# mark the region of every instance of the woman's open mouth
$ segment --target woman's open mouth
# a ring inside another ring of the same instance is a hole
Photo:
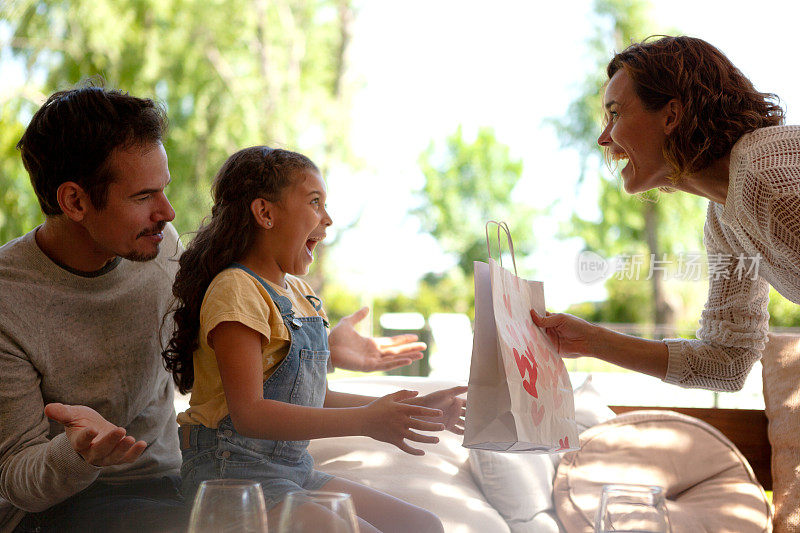
[[[611,160],[614,161],[628,160],[630,158],[629,157],[626,152],[622,151],[618,151],[620,152],[612,152],[611,155]]]

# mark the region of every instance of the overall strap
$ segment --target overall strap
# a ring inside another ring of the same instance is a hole
[[[288,298],[280,294],[276,291],[263,279],[257,274],[247,267],[239,263],[234,262],[227,268],[237,268],[246,272],[259,281],[266,290],[279,309],[284,322],[288,326],[297,329],[301,327],[302,323],[295,318],[291,302]]]
[[[311,295],[306,295],[305,297],[308,302],[313,306],[316,311],[321,311],[322,307],[322,301],[318,297]],[[323,323],[326,328],[330,328],[329,322],[323,318]]]

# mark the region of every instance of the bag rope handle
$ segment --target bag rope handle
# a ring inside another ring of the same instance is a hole
[[[514,274],[518,277],[512,237],[511,238],[510,230],[506,222],[490,220],[485,224],[485,231],[487,247],[487,253],[491,259],[492,255],[488,230],[490,224],[495,224],[497,227],[497,236],[499,259],[499,263],[501,267],[503,266],[502,259],[502,242],[500,238],[500,233],[501,229],[506,233],[508,246],[514,268]]]

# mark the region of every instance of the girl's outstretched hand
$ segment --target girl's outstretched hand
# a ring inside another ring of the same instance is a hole
[[[457,396],[467,392],[468,387],[464,386],[458,386],[437,391],[424,396],[413,398],[405,401],[405,403],[438,409],[442,411],[442,416],[438,417],[423,417],[424,420],[442,423],[448,431],[460,435],[464,435],[465,413],[466,400]]]
[[[338,368],[365,372],[378,371],[383,371],[407,365],[423,357],[423,352],[426,348],[426,344],[418,341],[417,335],[409,334],[386,337],[369,338],[361,335],[355,330],[355,325],[364,319],[369,311],[369,307],[363,307],[354,313],[343,318],[331,331],[329,335],[329,345],[332,363]]]
[[[411,404],[405,402],[417,396],[417,391],[401,390],[377,399],[362,407],[363,411],[363,435],[391,444],[412,455],[424,455],[424,451],[410,446],[405,440],[427,443],[438,443],[438,437],[424,435],[411,430],[432,431],[442,431],[445,427],[444,423],[430,421],[425,419],[438,419],[444,416],[442,410]]]
[[[596,337],[598,327],[584,320],[569,314],[560,313],[554,314],[547,312],[545,316],[540,316],[532,309],[530,314],[534,324],[544,329],[546,333],[557,349],[559,356],[573,358],[583,356],[590,356],[594,355],[590,342]]]

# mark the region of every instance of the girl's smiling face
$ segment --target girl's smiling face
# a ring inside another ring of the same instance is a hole
[[[674,185],[669,179],[673,171],[664,158],[662,150],[668,133],[673,130],[675,122],[674,107],[668,104],[658,111],[648,111],[635,91],[633,82],[623,68],[613,75],[606,87],[604,101],[607,124],[597,142],[609,151],[613,160],[629,160],[621,172],[625,190],[632,194],[646,191],[654,188]]]
[[[318,243],[326,237],[326,229],[333,223],[326,210],[326,187],[319,172],[309,168],[294,170],[293,182],[284,192],[280,201],[271,204],[270,217],[266,221],[267,253],[272,257],[281,274],[305,275],[313,261],[313,252]]]

